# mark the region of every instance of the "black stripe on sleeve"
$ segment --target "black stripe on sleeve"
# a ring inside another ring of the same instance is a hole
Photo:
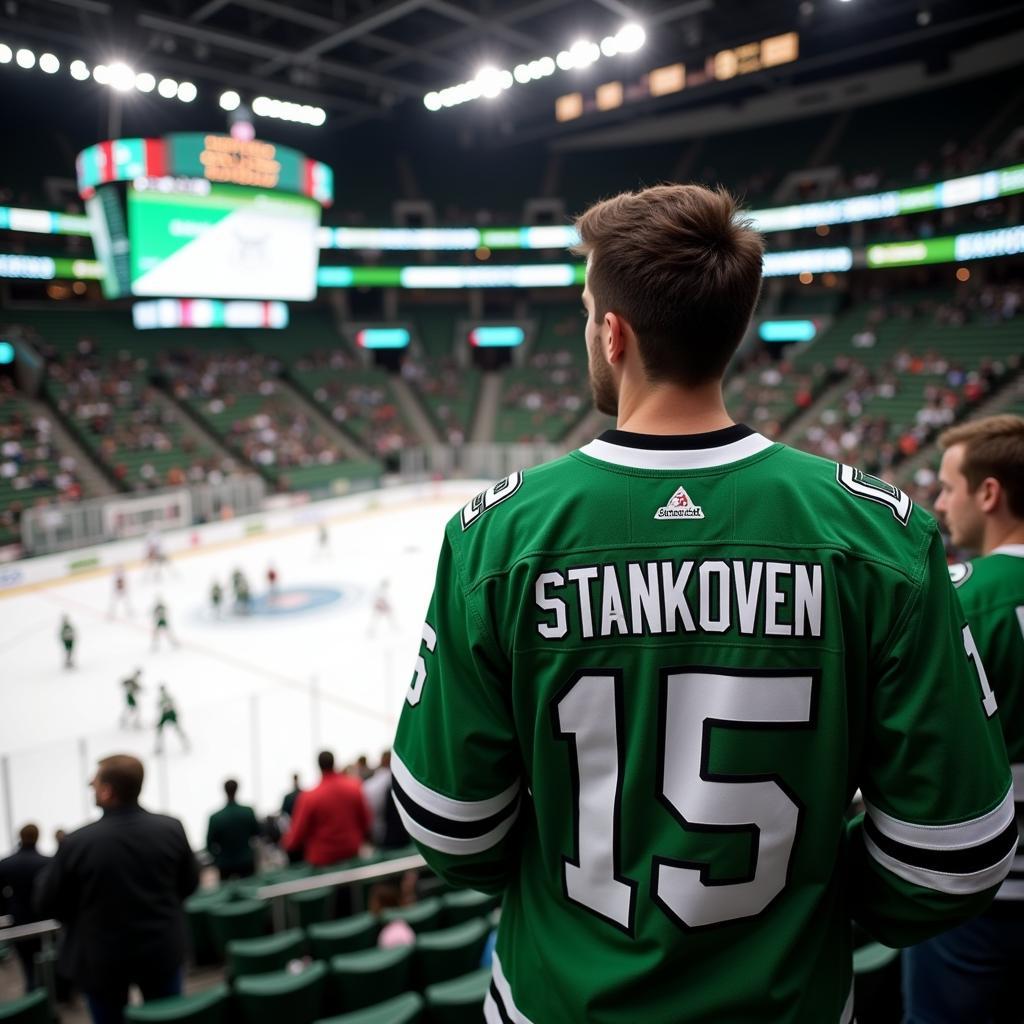
[[[518,812],[520,801],[519,794],[504,808],[499,812],[486,818],[473,821],[459,821],[433,813],[415,802],[402,788],[393,776],[392,783],[393,797],[402,809],[418,824],[429,831],[452,838],[466,839],[479,837],[491,831],[504,821]]]
[[[967,848],[951,850],[924,849],[899,842],[881,833],[870,817],[866,816],[864,820],[865,832],[882,851],[902,863],[927,870],[949,874],[968,875],[990,868],[999,863],[1016,848],[1018,837],[1016,822],[1011,822],[1002,833],[987,842]]]
[[[489,990],[491,996],[495,1004],[503,1024],[513,1024],[513,1023],[504,1004],[503,1000],[494,980],[492,978]]]

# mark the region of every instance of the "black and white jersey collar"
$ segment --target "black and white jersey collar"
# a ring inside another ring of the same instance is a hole
[[[657,470],[701,469],[723,466],[749,457],[770,448],[774,442],[743,424],[735,424],[729,427],[705,433],[680,435],[656,435],[636,433],[614,429],[606,431],[599,437],[580,449],[582,454],[601,461],[624,467]]]
[[[1024,544],[1008,544],[997,547],[990,554],[999,554],[1022,558],[1024,558]]]

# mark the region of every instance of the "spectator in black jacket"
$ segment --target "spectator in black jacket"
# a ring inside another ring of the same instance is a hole
[[[198,865],[179,820],[145,811],[138,802],[144,775],[141,761],[125,754],[102,759],[91,785],[104,817],[68,835],[50,866],[39,876],[36,893],[37,912],[59,919],[67,928],[68,953],[73,977],[86,996],[94,1024],[121,1024],[130,986],[138,985],[145,1000],[180,994],[185,953],[185,921],[182,903],[198,886]]]
[[[29,924],[39,919],[33,908],[32,895],[35,878],[52,859],[37,852],[36,847],[39,836],[39,828],[33,824],[26,824],[19,832],[20,846],[14,854],[0,861],[0,913],[12,916],[14,926]],[[35,987],[34,957],[41,947],[40,939],[21,940],[14,945],[22,965],[27,993]]]

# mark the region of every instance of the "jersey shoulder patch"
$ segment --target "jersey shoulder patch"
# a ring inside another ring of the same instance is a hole
[[[973,572],[973,567],[972,563],[965,563],[959,562],[948,565],[948,569],[951,581],[954,586],[958,588],[969,579]]]
[[[896,520],[904,527],[908,524],[913,507],[913,503],[907,495],[894,485],[877,477],[872,476],[854,467],[843,464],[837,464],[836,479],[839,485],[853,496],[887,506]]]
[[[486,512],[511,497],[521,488],[523,480],[523,473],[517,471],[478,494],[469,502],[465,505],[460,514],[462,530],[466,531]]]

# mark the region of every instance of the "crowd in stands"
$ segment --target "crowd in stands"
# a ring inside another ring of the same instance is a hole
[[[340,349],[312,351],[301,358],[292,366],[301,381],[307,374],[313,398],[340,427],[350,430],[358,439],[369,447],[373,455],[383,458],[396,454],[405,448],[422,442],[405,421],[388,386],[382,371],[352,372],[354,365],[352,357]],[[347,371],[326,376],[325,370]]]
[[[278,474],[287,472],[288,468],[333,464],[341,460],[343,454],[318,426],[310,414],[284,393],[279,380],[283,364],[272,356],[254,352],[214,353],[186,351],[169,354],[161,358],[161,369],[167,376],[172,392],[178,400],[189,403],[217,428],[230,446],[252,464]]]
[[[157,399],[156,390],[148,381],[148,361],[123,351],[104,361],[93,338],[82,338],[73,354],[49,363],[50,389],[55,395],[57,408],[77,426],[85,440],[112,472],[117,481],[137,491],[202,483],[217,483],[237,470],[233,459],[221,457],[184,432],[177,413]]]
[[[464,404],[466,383],[464,372],[451,357],[431,360],[421,359],[414,355],[408,355],[403,362],[401,372],[403,377],[417,393],[421,395],[438,422],[443,440],[450,445],[457,446],[464,444],[469,426],[460,410]]]
[[[0,405],[11,404],[0,416],[0,495],[4,500],[0,504],[0,535],[13,536],[19,530],[21,516],[27,507],[47,503],[53,497],[65,502],[79,500],[82,496],[82,485],[77,473],[77,463],[72,455],[59,453],[54,445],[51,420],[45,416],[30,414],[17,400],[17,394],[10,379],[0,377]]]
[[[368,852],[404,849],[410,843],[391,800],[390,752],[385,750],[375,770],[364,755],[338,772],[329,750],[318,754],[320,778],[316,786],[303,790],[296,775],[279,811],[260,821],[252,808],[238,801],[239,783],[231,778],[224,783],[225,805],[210,815],[204,856],[195,856],[177,819],[147,813],[139,804],[145,769],[137,758],[122,754],[102,759],[90,784],[103,817],[69,834],[59,832],[57,854],[52,858],[38,852],[39,828],[31,823],[20,828],[18,849],[0,861],[0,917],[8,914],[14,927],[53,917],[64,925],[57,967],[60,994],[68,1001],[72,985],[83,993],[95,1021],[121,1021],[130,983],[139,986],[146,1000],[180,993],[186,952],[184,901],[203,884],[206,891],[280,867],[286,859],[320,869],[341,864]],[[370,895],[371,910],[415,902],[417,873],[411,872],[399,884],[378,885]],[[35,959],[42,945],[36,938],[16,944],[27,993],[39,983]],[[380,946],[412,943],[416,936],[407,925],[380,931]]]

